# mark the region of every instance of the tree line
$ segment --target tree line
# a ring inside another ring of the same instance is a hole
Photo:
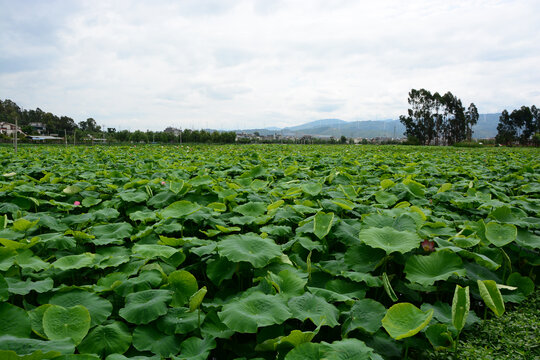
[[[409,143],[417,143],[423,145],[441,145],[446,144],[450,145],[467,140],[470,141],[473,133],[472,128],[477,122],[479,117],[478,110],[474,103],[471,103],[466,110],[462,104],[461,100],[455,96],[450,91],[441,96],[438,92],[433,93],[424,89],[417,90],[413,89],[409,92],[408,103],[410,106],[407,117],[404,115],[400,116],[400,122],[404,125],[406,130],[404,134],[407,136]]]
[[[113,142],[139,142],[180,143],[234,143],[236,139],[236,133],[232,131],[222,132],[214,131],[185,129],[183,130],[168,128],[163,131],[143,131],[137,130],[132,132],[127,130],[118,131],[114,128],[109,127],[105,128],[97,124],[96,120],[91,118],[78,122],[71,118],[66,116],[58,116],[50,112],[46,112],[37,107],[34,111],[21,108],[14,102],[8,99],[4,100],[0,99],[0,122],[14,123],[17,122],[22,132],[28,135],[38,135],[38,129],[30,124],[37,123],[43,124],[46,130],[46,134],[56,134],[59,136],[69,135],[70,141],[75,137],[80,141],[89,135],[95,138],[104,138],[108,141]]]
[[[540,111],[534,104],[530,108],[527,106],[523,106],[519,109],[515,109],[510,113],[505,109],[500,116],[497,131],[496,141],[501,144],[510,145],[517,143],[524,145],[530,145],[531,141],[535,145],[540,144]]]

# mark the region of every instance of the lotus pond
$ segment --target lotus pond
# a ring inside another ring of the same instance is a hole
[[[0,148],[0,358],[5,359],[286,359],[382,359],[421,358],[425,349],[453,352],[460,334],[482,319],[502,316],[506,306],[522,302],[538,285],[540,210],[540,152],[536,149],[476,149],[356,146],[151,146],[126,147],[22,147],[16,157],[9,148]]]

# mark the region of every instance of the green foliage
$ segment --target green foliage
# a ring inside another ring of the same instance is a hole
[[[504,308],[520,302],[536,290],[539,241],[539,153],[533,149],[457,149],[401,147],[289,146],[258,146],[184,147],[22,147],[16,159],[0,147],[3,170],[0,179],[0,316],[0,345],[0,357],[52,358],[61,354],[91,359],[166,358],[177,359],[294,358],[400,358],[433,347],[445,352],[455,344],[464,345],[456,339],[459,331],[465,334],[484,313],[485,303],[500,315]]]

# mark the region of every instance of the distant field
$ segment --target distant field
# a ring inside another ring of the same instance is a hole
[[[66,354],[92,354],[83,359],[169,358],[178,359],[382,359],[421,358],[424,349],[452,350],[462,324],[466,331],[485,316],[489,318],[503,314],[504,304],[519,303],[536,290],[540,243],[540,150],[529,148],[482,148],[272,145],[184,146],[23,146],[15,156],[9,147],[0,148],[0,359],[34,354],[33,359],[51,359]],[[464,312],[465,297],[452,309],[457,284],[470,292],[470,313]]]

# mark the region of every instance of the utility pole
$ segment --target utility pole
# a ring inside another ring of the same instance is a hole
[[[14,142],[14,152],[17,153],[17,143],[18,137],[17,139],[18,133],[18,116],[19,115],[15,114],[15,125]]]
[[[67,148],[67,131],[68,130],[64,129],[65,135],[65,145]]]

